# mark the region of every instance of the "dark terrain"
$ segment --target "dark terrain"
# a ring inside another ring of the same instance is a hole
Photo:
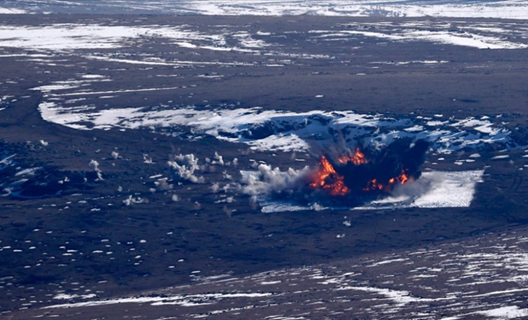
[[[76,130],[43,120],[37,106],[48,98],[34,87],[77,78],[80,73],[104,74],[113,81],[92,83],[90,89],[103,92],[150,87],[179,87],[173,90],[123,93],[106,101],[89,94],[83,104],[120,108],[158,105],[239,108],[259,106],[266,110],[308,111],[313,110],[347,110],[398,117],[411,115],[429,117],[440,114],[447,118],[502,114],[501,125],[512,131],[511,138],[520,145],[527,145],[528,57],[525,50],[487,50],[426,42],[389,42],[378,38],[357,37],[344,41],[310,41],[307,36],[309,30],[330,29],[346,23],[368,24],[381,22],[375,19],[307,17],[274,18],[264,17],[224,17],[20,15],[2,17],[1,26],[41,26],[60,23],[119,25],[188,25],[204,34],[213,29],[243,30],[255,34],[260,30],[273,34],[259,37],[276,45],[276,55],[183,48],[158,37],[135,39],[116,49],[81,49],[50,54],[46,62],[6,55],[37,51],[0,47],[0,96],[10,96],[0,103],[0,154],[14,155],[15,167],[0,171],[0,183],[13,183],[18,168],[42,167],[23,188],[21,196],[0,196],[0,317],[7,319],[27,319],[42,313],[41,307],[66,302],[53,299],[60,293],[81,295],[96,294],[98,300],[131,295],[171,286],[190,285],[189,290],[204,277],[229,274],[237,278],[276,269],[338,264],[347,259],[368,259],[395,252],[407,252],[479,239],[484,235],[514,232],[528,234],[526,159],[522,148],[510,150],[508,160],[492,160],[505,146],[490,145],[478,151],[483,156],[463,169],[485,169],[484,183],[479,183],[471,207],[364,211],[314,211],[262,213],[249,196],[233,191],[234,202],[218,202],[226,197],[211,190],[211,181],[225,181],[224,170],[238,180],[239,170],[250,170],[251,158],[284,168],[317,165],[318,160],[304,153],[254,151],[244,144],[227,143],[204,134],[195,135],[190,127],[93,130]],[[167,165],[172,155],[193,153],[198,159],[212,158],[216,151],[229,161],[238,157],[239,167],[226,166],[202,172],[207,184],[175,183],[173,190],[158,190],[150,176],[171,174]],[[165,61],[242,62],[249,65],[190,65],[183,67],[132,64],[84,58],[93,54],[127,59],[144,55],[159,57]],[[58,311],[60,318],[91,319],[125,318],[124,313],[107,310],[75,314],[68,309],[43,309],[51,315]],[[460,170],[453,162],[476,150],[467,150],[443,156],[447,160],[433,164],[440,155],[427,154],[425,168]],[[372,64],[381,61],[417,61],[421,60],[448,61],[436,64]],[[90,161],[98,161],[104,180],[98,180]],[[319,318],[350,318],[324,312]],[[132,313],[153,319],[145,310],[137,309]],[[126,205],[129,195],[143,202]],[[203,78],[198,75],[221,75],[221,78]],[[303,54],[326,56],[322,58],[305,58]],[[170,308],[155,317],[171,314]],[[401,21],[382,20],[398,25]],[[445,316],[458,314],[447,310]],[[302,304],[302,297],[292,302]],[[171,200],[176,193],[180,201]],[[153,163],[145,163],[146,155]]]

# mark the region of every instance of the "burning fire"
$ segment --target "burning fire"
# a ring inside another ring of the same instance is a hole
[[[327,157],[323,155],[320,161],[318,170],[312,178],[312,182],[308,185],[315,189],[322,189],[334,196],[344,196],[348,194],[352,191],[350,187],[345,184],[345,177],[339,174]],[[378,192],[389,192],[396,185],[400,184],[402,185],[409,181],[410,177],[406,169],[404,169],[400,175],[391,178],[386,181],[380,181],[381,179],[376,179],[367,180],[366,183],[361,186],[361,190],[365,192],[377,191]],[[339,165],[348,166],[350,165],[358,167],[370,163],[364,154],[357,148],[354,155],[336,158]]]
[[[346,156],[338,158],[338,162],[342,164],[346,164],[350,162],[357,166],[368,162],[368,161],[365,156],[360,150],[361,149],[357,148],[355,154],[352,156]]]
[[[367,187],[363,188],[364,191],[376,191],[376,190],[388,192],[389,191],[395,186],[393,185],[399,184],[403,185],[404,184],[410,179],[408,175],[403,172],[402,174],[394,178],[390,178],[386,184],[379,183],[376,178],[371,180],[367,183]]]
[[[344,177],[338,174],[337,173],[331,163],[327,159],[323,154],[320,163],[320,168],[313,178],[313,182],[310,183],[310,186],[314,188],[321,188],[328,191],[332,195],[338,195],[343,196],[350,191],[344,183]]]

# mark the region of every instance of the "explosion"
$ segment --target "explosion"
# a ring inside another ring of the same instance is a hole
[[[347,194],[349,190],[344,183],[344,177],[338,174],[337,173],[331,163],[327,159],[323,154],[321,159],[320,166],[320,170],[316,172],[314,177],[314,181],[310,183],[310,186],[316,189],[321,188],[328,191],[332,195],[337,196],[335,195],[343,196]]]
[[[256,197],[263,196],[269,199],[292,201],[301,204],[319,203],[329,205],[338,204],[352,207],[391,194],[397,186],[403,185],[418,179],[421,175],[420,167],[425,162],[425,154],[429,147],[429,143],[423,140],[414,141],[406,138],[401,138],[388,145],[381,148],[369,147],[362,149],[358,148],[341,152],[331,152],[327,150],[320,153],[320,160],[316,170],[307,166],[300,170],[290,169],[285,171],[263,164],[259,165],[257,171],[240,171],[242,177],[240,187],[243,193]],[[417,192],[424,192],[423,188]]]
[[[319,167],[310,178],[309,187],[316,190],[322,190],[332,196],[343,197],[354,197],[389,193],[397,186],[419,178],[421,174],[419,170],[425,159],[425,153],[430,145],[422,139],[412,143],[406,139],[401,139],[381,150],[369,149],[363,153],[359,147],[351,155],[332,157],[327,154],[321,156]]]

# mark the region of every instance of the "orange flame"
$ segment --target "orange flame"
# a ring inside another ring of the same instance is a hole
[[[312,182],[309,184],[311,188],[325,190],[334,196],[343,196],[349,193],[350,189],[345,185],[343,176],[339,175],[335,169],[324,155],[321,158],[319,170],[314,174]],[[404,185],[410,178],[404,169],[400,176],[390,178],[386,183],[379,182],[377,179],[373,179],[367,182],[367,184],[363,189],[363,191],[380,191],[389,192],[397,184]],[[351,163],[356,166],[367,163],[369,162],[364,153],[363,153],[357,148],[354,155],[340,157],[336,160],[341,164],[346,164]]]
[[[402,174],[396,177],[390,178],[387,184],[383,185],[382,183],[377,183],[379,182],[375,179],[372,180],[367,183],[367,187],[363,188],[364,191],[372,191],[377,190],[390,191],[395,184],[398,183],[402,185],[406,183],[410,179],[408,175],[404,172],[402,172]]]
[[[338,174],[337,173],[331,163],[327,160],[324,154],[321,159],[320,166],[320,170],[314,175],[314,181],[309,185],[314,188],[322,188],[327,191],[333,196],[339,195],[343,196],[349,192],[349,189],[345,186],[344,181],[344,177]]]
[[[338,158],[338,162],[344,164],[351,162],[356,166],[361,164],[368,163],[368,161],[365,156],[365,154],[361,152],[359,148],[357,148],[355,154],[352,156],[346,156]]]
[[[402,184],[406,183],[409,179],[409,177],[404,173],[402,173],[399,177],[398,182],[399,180],[400,184]]]

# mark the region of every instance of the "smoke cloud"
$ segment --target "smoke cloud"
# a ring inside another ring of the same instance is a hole
[[[104,180],[102,176],[102,171],[100,170],[98,161],[92,159],[89,163],[89,166],[93,168],[96,173],[97,177],[97,180],[103,181]]]
[[[424,192],[428,189],[427,181],[416,183],[411,181],[419,181],[426,153],[429,148],[429,143],[423,140],[402,139],[397,140],[389,145],[381,148],[370,147],[363,150],[365,161],[355,162],[351,160],[354,153],[343,145],[336,144],[330,148],[319,148],[317,158],[325,156],[331,165],[335,169],[333,173],[323,174],[321,179],[322,164],[311,168],[305,167],[299,170],[290,168],[286,171],[263,164],[258,165],[257,171],[241,171],[241,191],[247,195],[292,201],[304,204],[319,203],[326,205],[336,205],[357,206],[369,201],[382,198],[399,196],[404,194],[412,197]],[[336,183],[341,183],[343,192],[338,194],[330,192],[328,188],[321,188],[313,183],[315,177],[319,177],[318,181],[329,184]]]
[[[301,188],[311,172],[311,169],[307,166],[302,169],[298,170],[290,168],[286,171],[281,171],[279,167],[274,168],[266,164],[259,164],[256,171],[240,171],[242,177],[241,180],[241,188],[243,193],[253,196],[265,195],[268,196],[277,196],[283,194],[290,194]]]
[[[425,160],[425,154],[429,147],[429,143],[423,140],[419,140],[414,142],[410,139],[399,139],[384,148],[379,149],[367,148],[364,153],[368,162],[357,165],[349,161],[344,166],[336,162],[332,163],[338,174],[344,177],[344,182],[347,187],[350,188],[353,194],[360,194],[364,192],[369,183],[375,180],[380,184],[386,186],[390,185],[389,181],[394,178],[404,174],[410,179],[416,180],[420,178],[421,174],[420,169]],[[392,191],[392,187],[388,189],[378,190],[383,192]]]
[[[169,161],[167,162],[173,174],[177,180],[183,180],[188,181],[194,183],[204,183],[205,179],[201,176],[199,177],[195,175],[195,171],[201,170],[198,164],[199,159],[194,156],[194,154],[190,154],[184,155],[180,154],[175,156],[173,161]]]

